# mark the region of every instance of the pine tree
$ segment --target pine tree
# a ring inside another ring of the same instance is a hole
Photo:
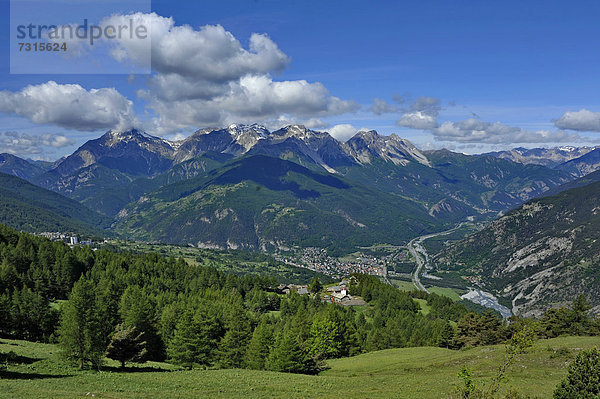
[[[206,307],[202,307],[196,311],[189,310],[185,312],[177,324],[174,335],[168,348],[168,354],[175,364],[179,364],[191,369],[194,364],[205,365],[209,365],[213,362],[220,330],[218,322],[213,314]]]
[[[338,357],[341,353],[344,339],[339,323],[325,316],[317,315],[313,320],[310,330],[309,349],[311,356],[317,359],[326,359]]]
[[[266,362],[271,346],[273,343],[273,330],[271,326],[263,320],[255,329],[252,335],[252,337],[247,348],[244,361],[245,367],[252,369],[261,370],[265,368]]]
[[[571,305],[569,317],[570,333],[577,335],[586,335],[587,332],[591,324],[591,320],[587,312],[592,308],[587,302],[585,295],[581,294],[575,299]]]
[[[323,289],[323,286],[317,276],[315,276],[312,280],[309,286],[309,291],[314,294],[318,293],[319,292]]]
[[[174,335],[167,349],[168,354],[173,363],[181,365],[190,369],[192,368],[198,357],[197,353],[201,338],[197,331],[194,321],[194,316],[193,311],[188,310],[181,317],[176,326]]]
[[[454,344],[453,345],[455,331],[451,324],[448,322],[446,322],[439,336],[438,341],[437,343],[439,347],[446,348],[452,348]]]
[[[161,361],[165,359],[165,353],[164,344],[158,333],[156,318],[154,311],[155,307],[149,299],[147,295],[139,286],[135,285],[127,288],[121,298],[119,310],[123,324],[129,327],[133,326],[143,333],[147,343],[148,357],[150,360]]]
[[[123,324],[118,324],[106,351],[106,357],[121,362],[121,368],[124,369],[126,362],[134,362],[141,363],[146,361],[147,350],[146,347],[146,342],[143,338],[143,333],[139,332],[135,326],[127,327]]]
[[[313,374],[318,371],[318,367],[315,361],[302,346],[298,339],[299,338],[298,331],[293,328],[288,327],[278,335],[275,343],[272,348],[268,358],[267,367],[270,370],[282,372]]]
[[[245,310],[240,306],[236,306],[232,311],[226,326],[227,330],[224,337],[219,346],[220,363],[222,367],[229,368],[241,368],[247,345],[251,334],[251,325]]]
[[[68,300],[63,306],[59,331],[59,342],[67,358],[76,362],[81,369],[89,362],[94,366],[99,367],[105,350],[104,339],[102,335],[96,308],[94,284],[83,277],[75,283]]]
[[[568,399],[589,398],[591,399],[600,397],[600,350],[595,348],[581,352],[570,366],[567,376],[554,391],[554,399]]]

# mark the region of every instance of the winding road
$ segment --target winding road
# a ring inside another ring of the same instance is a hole
[[[423,241],[431,238],[452,233],[464,225],[467,222],[461,222],[451,229],[441,232],[424,235],[411,240],[407,245],[408,250],[415,259],[416,266],[412,274],[412,281],[417,289],[430,293],[423,285],[420,280],[420,275],[424,266],[425,268],[425,274],[429,265],[429,258],[426,250],[422,245]]]
[[[423,271],[422,275],[434,279],[439,279],[439,277],[427,275],[427,269],[430,267],[429,262],[429,257],[426,250],[422,244],[424,240],[439,236],[448,234],[455,231],[464,225],[467,222],[461,222],[452,229],[437,233],[430,234],[418,237],[410,241],[407,245],[407,247],[413,257],[415,258],[416,266],[412,274],[412,281],[417,289],[430,293],[420,281],[421,272]],[[466,299],[473,302],[495,310],[501,314],[503,318],[507,318],[512,315],[512,311],[508,308],[500,304],[495,296],[491,294],[476,288],[469,287],[469,292],[461,296],[462,299]]]

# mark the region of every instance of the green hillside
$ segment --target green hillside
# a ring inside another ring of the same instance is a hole
[[[342,396],[347,393],[351,398],[445,398],[459,382],[456,374],[464,364],[471,369],[476,383],[484,384],[489,382],[504,358],[505,352],[503,345],[480,347],[457,351],[428,347],[385,350],[327,362],[331,368],[317,376],[237,369],[233,370],[179,370],[171,365],[163,363],[147,363],[143,368],[126,372],[118,372],[116,362],[112,362],[106,371],[77,371],[61,362],[58,349],[55,345],[13,340],[0,340],[0,356],[4,359],[10,358],[6,372],[0,372],[0,398],[73,398],[93,395],[98,398],[228,398],[236,397],[253,398],[317,398]],[[511,388],[534,398],[549,398],[558,383],[566,375],[568,365],[580,350],[600,345],[599,337],[564,337],[537,341],[528,354],[520,355],[519,360],[509,372],[501,392]],[[12,358],[6,354],[13,351]]]
[[[42,188],[33,185],[15,176],[0,173],[0,223],[21,230],[30,232],[49,231],[74,232],[84,234],[104,234],[104,229],[110,224],[107,219],[85,207],[78,202]]]
[[[207,153],[201,156],[188,160],[176,165],[167,171],[154,177],[141,177],[125,173],[98,163],[79,169],[67,176],[60,176],[55,172],[48,172],[37,179],[41,185],[78,201],[101,214],[113,217],[130,202],[136,201],[144,194],[158,189],[163,186],[204,174],[211,170],[223,165],[230,157],[220,154]]]
[[[443,199],[454,199],[453,211],[456,220],[462,220],[467,215],[475,215],[480,211],[495,212],[512,208],[533,197],[542,195],[545,190],[567,182],[571,179],[567,173],[536,165],[524,165],[488,156],[471,156],[443,150],[424,152],[431,163],[431,167],[412,162],[404,166],[391,164],[377,158],[369,164],[341,169],[346,177],[365,185],[375,187],[381,190],[420,200],[431,206]]]
[[[255,249],[295,245],[328,247],[336,252],[347,252],[357,246],[378,243],[398,244],[423,233],[443,228],[445,223],[429,215],[426,207],[417,202],[353,183],[334,175],[315,172],[289,161],[259,155],[241,159],[208,174],[166,186],[144,197],[128,207],[117,224],[117,230],[132,237],[174,243],[189,243],[200,246]]]
[[[567,303],[579,294],[585,294],[597,313],[600,309],[600,242],[597,238],[600,232],[600,181],[589,185],[568,190],[554,196],[550,196],[529,202],[495,221],[479,232],[443,249],[434,259],[439,270],[471,275],[512,303],[513,312],[526,315],[538,315],[548,307]]]

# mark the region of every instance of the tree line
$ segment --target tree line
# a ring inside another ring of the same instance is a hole
[[[276,292],[276,280],[271,276],[238,276],[221,272],[215,268],[188,265],[183,259],[168,258],[157,254],[137,254],[68,246],[0,226],[0,334],[8,337],[59,343],[66,357],[80,367],[101,367],[105,355],[120,362],[167,361],[189,368],[199,367],[247,368],[313,374],[326,367],[326,360],[380,349],[432,345],[450,348],[498,343],[510,337],[513,328],[491,312],[477,314],[449,298],[433,294],[401,291],[382,282],[374,276],[354,275],[350,280],[350,293],[364,298],[371,305],[359,309],[323,302],[319,295],[281,295]],[[589,334],[597,331],[597,321],[589,318],[584,300],[570,309],[549,311],[540,324],[546,326],[539,334]],[[426,300],[431,309],[429,315],[423,315],[414,297]],[[321,288],[317,280],[311,286],[315,292]]]

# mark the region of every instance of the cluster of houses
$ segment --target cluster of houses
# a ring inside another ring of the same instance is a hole
[[[357,257],[354,261],[345,261],[332,257],[327,254],[327,250],[323,248],[310,247],[303,249],[302,253],[297,263],[293,262],[286,258],[277,258],[286,263],[309,269],[333,276],[341,276],[355,273],[359,273],[384,276],[385,268],[389,260],[388,257],[379,259],[378,258],[361,255]]]
[[[61,241],[66,243],[71,246],[82,245],[86,245],[90,246],[94,243],[90,240],[86,240],[80,241],[78,237],[67,233],[55,232],[42,232],[36,234],[37,236],[44,237],[52,241]]]
[[[325,287],[323,291],[320,295],[322,301],[334,303],[346,306],[354,306],[365,305],[366,303],[363,299],[357,296],[350,296],[348,286],[350,280],[342,280],[338,285]],[[307,285],[285,284],[278,285],[278,291],[282,294],[289,294],[292,292],[296,292],[300,295],[306,295],[311,294]]]
[[[296,292],[300,295],[306,295],[310,293],[308,289],[308,285],[285,284],[284,284],[280,284],[277,289],[278,292],[282,294],[289,294],[292,292]]]
[[[341,304],[345,304],[351,301],[352,297],[349,295],[347,287],[341,284],[337,286],[331,286],[326,288],[326,294],[324,295],[324,299],[328,300],[335,303]]]

